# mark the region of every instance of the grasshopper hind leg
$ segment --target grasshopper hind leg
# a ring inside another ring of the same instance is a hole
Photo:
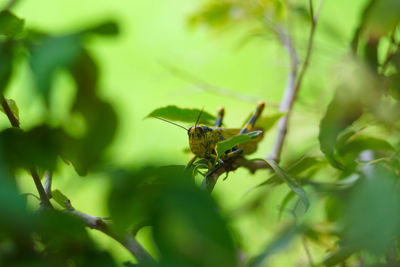
[[[241,134],[251,132],[253,129],[257,120],[261,114],[265,106],[265,102],[259,102],[257,106],[256,110],[252,115],[249,120],[243,128],[239,133]]]
[[[224,108],[223,107],[219,107],[221,108],[218,108],[218,112],[216,120],[214,126],[219,127],[223,126],[222,125],[223,119],[225,112]]]

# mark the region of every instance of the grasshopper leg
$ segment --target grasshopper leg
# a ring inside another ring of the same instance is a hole
[[[218,108],[218,112],[216,120],[214,126],[219,127],[223,126],[222,125],[222,123],[225,111],[223,107],[219,107],[221,108]]]
[[[184,172],[188,171],[190,169],[194,162],[197,158],[199,156],[195,155],[187,164],[184,169]]]
[[[265,106],[265,102],[259,102],[257,106],[256,110],[252,115],[249,120],[243,128],[239,133],[241,134],[251,132],[254,127],[255,124],[257,120],[261,114]]]

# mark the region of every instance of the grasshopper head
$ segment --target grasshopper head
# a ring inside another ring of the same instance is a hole
[[[196,155],[203,157],[211,153],[215,146],[215,142],[213,146],[213,143],[210,138],[210,134],[213,132],[213,128],[208,127],[204,125],[197,125],[193,126],[188,129],[189,143],[191,151]]]

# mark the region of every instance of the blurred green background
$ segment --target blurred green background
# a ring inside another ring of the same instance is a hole
[[[203,108],[213,114],[220,105],[226,108],[225,124],[230,127],[240,127],[247,116],[255,107],[255,102],[204,91],[193,83],[168,70],[165,65],[176,66],[211,84],[231,90],[233,96],[238,93],[269,102],[265,112],[275,113],[283,93],[289,68],[287,54],[273,35],[246,40],[251,24],[227,30],[210,30],[205,27],[190,27],[187,19],[204,1],[173,0],[157,1],[150,0],[78,1],[23,0],[19,2],[14,11],[20,17],[25,19],[26,26],[44,30],[54,34],[72,31],[105,19],[115,19],[120,25],[121,33],[117,38],[101,39],[92,38],[87,46],[98,62],[101,70],[101,97],[112,103],[120,118],[116,137],[108,152],[109,165],[140,166],[148,162],[156,162],[164,165],[173,164],[186,164],[190,156],[182,151],[189,146],[187,134],[180,129],[157,120],[143,118],[156,108],[171,104],[183,107]],[[305,153],[312,155],[319,154],[318,135],[318,125],[337,82],[332,74],[338,67],[339,60],[348,53],[350,40],[360,17],[360,13],[367,1],[361,0],[326,0],[322,8],[312,58],[291,121],[288,139],[284,148],[283,161],[287,162]],[[221,206],[223,213],[233,215],[232,227],[242,242],[246,254],[255,256],[285,223],[285,215],[279,220],[277,207],[288,190],[285,186],[262,192],[267,195],[267,200],[260,210],[245,216],[241,215],[240,208],[257,195],[257,191],[243,197],[247,190],[268,177],[267,171],[260,171],[251,176],[246,170],[237,170],[225,181],[218,182],[213,194]],[[26,88],[32,88],[32,80],[27,66],[18,69],[6,94],[9,98],[15,99],[20,109],[21,127],[26,130],[45,119],[55,125],[63,123],[69,127],[79,124],[79,118],[69,118],[68,112],[75,90],[72,81],[60,71],[55,84],[57,91],[52,96],[51,118],[43,118],[44,112],[41,98]],[[79,177],[71,167],[61,164],[54,178],[54,188],[60,189],[70,198],[76,209],[98,216],[107,216],[106,198],[109,184],[107,178],[92,174],[86,177]],[[308,261],[298,239],[282,252],[275,255],[271,262],[274,266],[296,266]],[[117,260],[121,261],[131,260],[131,256],[117,243],[101,233],[89,231],[100,243],[102,247],[110,249]],[[294,25],[295,43],[301,57],[305,54],[309,28],[305,22]],[[272,147],[276,132],[274,127],[265,138],[254,157],[267,155]],[[139,240],[153,255],[157,253],[152,245],[149,231],[145,228],[139,234]],[[35,188],[29,176],[21,171],[18,180],[25,192],[34,192]],[[304,219],[316,222],[322,214],[319,205],[315,203]],[[311,244],[312,254],[320,259],[325,251]],[[9,126],[6,116],[0,116],[1,129]],[[322,173],[320,179],[330,179]]]

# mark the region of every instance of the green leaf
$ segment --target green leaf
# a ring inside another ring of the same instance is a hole
[[[7,102],[11,110],[17,119],[19,120],[19,111],[18,107],[16,103],[13,99],[6,99]],[[4,113],[5,113],[5,112],[2,106],[0,104],[0,111]]]
[[[376,39],[387,34],[396,27],[400,21],[400,2],[397,0],[386,0],[384,1],[371,1],[371,5],[368,10],[362,22],[364,31],[368,36]]]
[[[321,165],[321,161],[318,159],[314,157],[310,157],[306,156],[307,157],[302,157],[291,164],[287,167],[285,168],[288,174],[292,176],[297,176],[306,171],[310,169]],[[265,185],[274,185],[283,183],[282,179],[275,173],[269,178],[265,181],[257,185],[256,187],[259,187]]]
[[[282,202],[281,203],[280,208],[279,206],[278,218],[281,218],[283,212],[284,212],[287,205],[290,201],[295,195],[296,194],[292,191],[289,191],[286,195]]]
[[[196,26],[200,24],[204,24],[208,25],[212,27],[220,27],[224,26],[229,22],[231,18],[230,14],[233,7],[231,3],[223,2],[208,2],[197,14],[193,14],[189,19],[189,23],[193,26]]]
[[[264,115],[259,118],[256,123],[255,128],[259,128],[263,129],[264,133],[268,132],[286,113],[284,112],[278,112],[276,113]]]
[[[115,36],[119,34],[119,28],[117,23],[113,21],[107,21],[109,22],[104,22],[100,24],[83,31],[83,34],[90,34],[90,33],[99,35],[108,36]]]
[[[252,131],[252,132],[241,134],[236,135],[230,138],[217,143],[217,155],[221,155],[226,151],[230,149],[239,144],[245,143],[258,137],[259,135],[263,133],[263,131]]]
[[[36,167],[48,170],[52,170],[55,168],[57,157],[61,152],[62,148],[62,144],[60,140],[60,136],[61,130],[49,128],[48,126],[42,125],[31,129],[29,131],[25,131],[15,128],[10,128],[0,132],[0,152],[7,156],[6,161],[10,169],[23,168],[31,168]]]
[[[324,266],[333,266],[341,263],[347,259],[349,257],[355,252],[358,251],[354,248],[350,247],[342,247],[329,254],[323,261]]]
[[[198,109],[180,108],[171,104],[170,106],[159,108],[152,111],[146,118],[153,117],[160,117],[168,120],[175,121],[179,121],[192,123],[194,125],[201,111]],[[216,119],[216,117],[205,111],[203,111],[201,116],[199,120],[199,124],[204,124],[213,125]]]
[[[52,191],[52,197],[61,207],[66,208],[67,208],[66,204],[65,203],[70,200],[59,190],[57,189],[53,190]]]
[[[9,82],[11,75],[13,67],[13,53],[14,55],[13,43],[12,41],[8,41],[6,42],[0,43],[0,59],[1,57],[0,64],[0,94],[2,94],[6,88]]]
[[[238,262],[237,251],[230,233],[227,228],[227,224],[218,211],[217,205],[208,193],[189,183],[178,183],[167,188],[163,191],[157,203],[154,217],[153,236],[161,255],[160,260],[160,266],[196,266],[225,267],[238,266]]]
[[[0,12],[0,35],[10,36],[14,36],[21,32],[23,28],[24,24],[24,20],[19,18],[9,11],[5,10]]]
[[[31,48],[31,56],[30,63],[37,87],[38,91],[43,95],[47,103],[49,102],[49,98],[52,81],[57,71],[63,68],[67,68],[73,64],[77,59],[82,49],[81,46],[81,39],[79,35],[68,35],[64,36],[46,38],[38,45]]]
[[[348,140],[340,146],[335,146],[339,156],[342,158],[342,162],[346,162],[347,165],[354,164],[357,157],[361,152],[366,150],[379,151],[394,151],[393,146],[385,140],[365,135],[356,135]]]
[[[268,163],[278,176],[280,178],[290,187],[292,191],[296,193],[305,206],[306,211],[307,210],[310,204],[307,196],[305,191],[304,190],[297,181],[296,179],[286,172],[280,168],[276,162],[272,160],[264,160]]]
[[[340,160],[337,155],[335,148],[337,141],[339,135],[361,117],[365,108],[369,108],[373,109],[377,102],[380,98],[382,93],[382,87],[375,73],[371,71],[371,68],[353,59],[343,62],[343,70],[339,75],[340,84],[336,90],[334,97],[327,109],[326,113],[320,123],[320,131],[319,136],[320,148],[333,167],[340,169],[345,169],[345,165]]]
[[[265,261],[271,256],[278,251],[286,247],[291,241],[298,231],[297,227],[294,225],[289,225],[281,231],[268,246],[264,249],[262,253],[250,261],[249,265],[250,267],[265,266]]]

